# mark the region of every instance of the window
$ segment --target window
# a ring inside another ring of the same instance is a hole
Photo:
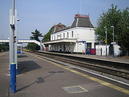
[[[60,37],[60,35],[57,35],[57,39],[61,38]]]
[[[63,33],[63,38],[65,38],[65,33]]]
[[[56,39],[54,34],[54,41]]]
[[[69,38],[69,33],[67,31],[67,38]]]
[[[62,38],[62,34],[60,34],[60,40]]]
[[[72,38],[73,36],[73,30],[72,32]]]
[[[91,48],[91,43],[87,43],[87,48]]]
[[[53,40],[53,36],[51,36],[51,40]]]

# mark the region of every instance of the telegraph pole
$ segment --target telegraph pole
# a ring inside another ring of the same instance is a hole
[[[15,0],[12,0],[12,9],[10,11],[10,35],[9,50],[9,58],[10,66],[9,64],[10,72],[10,89],[12,93],[15,93],[16,91],[16,72],[17,58],[17,46],[16,31],[16,15],[15,4]]]

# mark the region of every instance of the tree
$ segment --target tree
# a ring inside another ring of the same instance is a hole
[[[0,52],[3,51],[8,51],[9,49],[9,43],[1,43],[0,46]]]
[[[112,7],[106,12],[101,15],[98,21],[98,25],[96,29],[96,33],[98,36],[98,40],[105,41],[105,30],[104,26],[105,28],[106,26],[108,35],[108,39],[107,43],[110,44],[113,40],[113,30],[111,26],[114,26],[114,30],[115,36],[114,35],[115,42],[116,42],[124,49],[122,50],[126,50],[129,51],[129,46],[128,48],[129,40],[128,42],[129,36],[129,28],[128,30],[129,24],[129,10],[128,8],[122,11],[117,8],[117,6],[112,5]]]
[[[115,36],[115,40],[117,40],[117,36],[119,31],[118,32],[119,28],[118,30],[118,24],[121,18],[121,12],[118,8],[117,10],[117,6],[112,5],[112,9],[111,7],[107,12],[102,14],[99,19],[98,22],[98,27],[96,29],[96,33],[98,36],[98,40],[106,41],[105,40],[105,26],[107,28],[108,38],[107,44],[108,42],[108,44],[112,42],[113,40],[112,36],[113,28],[112,30],[111,26],[114,26],[115,30],[114,28]]]
[[[39,38],[40,37],[42,37],[42,35],[37,29],[33,32],[30,33],[32,33],[32,37],[31,35],[30,39],[40,41]],[[27,48],[33,51],[41,49],[40,48],[40,46],[34,43],[28,43]]]
[[[40,37],[42,37],[42,35],[37,29],[33,32],[31,32],[32,34],[33,35],[29,38],[35,40],[40,41],[39,38]]]
[[[45,34],[43,40],[42,39],[43,42],[50,41],[50,38],[51,34],[54,30],[54,26],[52,27],[51,27],[49,31],[47,31],[49,32]]]
[[[128,47],[129,43],[129,8],[125,8],[127,9],[123,10],[122,15],[122,17],[118,25],[119,25],[120,32],[119,33],[119,43],[123,49],[124,50],[129,52],[129,45]],[[128,54],[129,54],[129,53],[128,52]]]
[[[37,44],[33,43],[28,43],[27,48],[28,49],[33,51],[41,49],[40,48]]]

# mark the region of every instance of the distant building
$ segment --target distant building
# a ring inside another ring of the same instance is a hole
[[[66,27],[66,26],[60,23],[54,26],[54,30],[52,34],[51,35],[51,41],[47,42],[46,42],[43,44],[49,45],[49,51],[53,51],[68,52],[72,52],[83,53],[81,52],[85,53],[87,49],[95,48],[96,38],[94,28],[90,21],[90,20],[89,16],[85,15],[76,14],[73,22],[71,26],[70,27]]]

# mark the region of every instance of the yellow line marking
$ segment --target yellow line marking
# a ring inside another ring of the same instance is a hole
[[[58,67],[62,68],[66,70],[74,73],[81,76],[89,79],[97,82],[102,85],[109,87],[121,92],[129,95],[129,90],[115,85],[105,81],[101,80],[97,78],[92,77],[88,75],[77,71],[66,67],[62,65],[55,63],[52,62],[45,59],[43,59],[39,56],[35,56],[35,57],[44,61],[46,61]],[[32,56],[33,56],[33,55],[32,54]]]

